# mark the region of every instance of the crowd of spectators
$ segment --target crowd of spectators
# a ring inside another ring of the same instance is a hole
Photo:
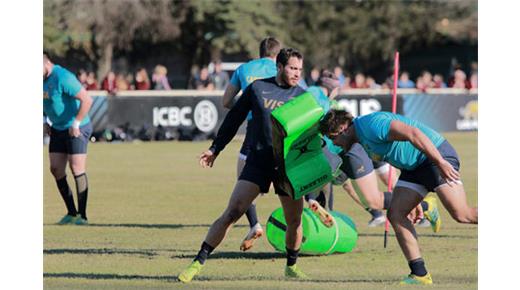
[[[78,78],[87,90],[104,90],[112,94],[119,91],[132,90],[161,90],[182,89],[186,88],[174,88],[169,84],[167,67],[159,64],[155,66],[150,80],[147,69],[141,67],[133,74],[126,74],[109,71],[99,86],[95,73],[82,70],[78,71]],[[478,88],[478,73],[477,62],[471,64],[470,78],[459,66],[453,67],[452,72],[446,82],[443,75],[439,73],[432,73],[426,70],[422,71],[415,79],[406,71],[401,71],[398,82],[398,88],[404,88],[417,89],[423,91],[434,88],[449,88],[472,89]],[[230,73],[223,70],[221,61],[215,61],[206,66],[200,67],[193,65],[186,89],[211,91],[214,90],[225,90],[230,81]],[[344,73],[342,67],[336,66],[333,71],[338,78],[342,90],[355,89],[389,89],[393,87],[393,75],[389,77],[381,83],[377,83],[373,77],[360,72],[354,74]],[[320,68],[314,66],[304,78],[302,85],[311,86],[317,83],[320,73]]]

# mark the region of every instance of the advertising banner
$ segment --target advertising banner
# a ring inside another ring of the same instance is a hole
[[[455,131],[474,131],[478,129],[478,96],[475,94],[419,94],[412,94],[410,95],[404,95],[403,105],[404,115],[408,117],[419,121],[427,125],[433,129],[440,132]]]

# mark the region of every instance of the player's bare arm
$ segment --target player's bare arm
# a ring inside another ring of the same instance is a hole
[[[78,94],[74,97],[80,101],[80,106],[78,112],[72,125],[69,129],[69,134],[74,137],[76,137],[80,136],[81,132],[80,131],[79,126],[81,122],[87,115],[91,107],[92,103],[92,99],[84,88],[82,88]]]
[[[452,166],[449,162],[444,159],[429,138],[417,128],[408,125],[400,121],[395,120],[391,122],[389,136],[389,140],[394,141],[409,141],[418,149],[424,153],[432,161],[439,166],[440,172],[443,178],[450,184],[450,183],[460,179],[460,175]]]
[[[229,110],[233,105],[233,100],[235,96],[239,93],[240,89],[240,88],[235,86],[232,84],[228,84],[224,93],[222,101],[224,107],[228,108]]]

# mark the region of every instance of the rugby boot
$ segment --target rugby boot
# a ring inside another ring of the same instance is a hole
[[[241,247],[240,245],[240,250],[245,251],[246,251],[252,248],[255,241],[262,236],[264,232],[260,224],[258,223],[250,229],[250,230],[242,242]]]
[[[441,220],[440,213],[438,207],[436,198],[432,195],[430,195],[423,199],[428,205],[428,210],[424,212],[424,214],[425,218],[429,221],[432,229],[434,233],[436,233],[440,231],[441,227]]]
[[[309,200],[309,207],[314,214],[319,217],[320,221],[327,227],[332,227],[334,224],[334,219],[331,214],[320,205],[317,201],[313,200]]]
[[[179,274],[178,279],[179,281],[184,283],[188,283],[198,274],[199,274],[203,266],[198,260],[195,260],[184,270]]]
[[[68,214],[63,217],[62,218],[57,224],[59,225],[74,224],[76,219],[76,216],[68,215]]]
[[[83,218],[79,216],[77,216],[74,222],[75,225],[79,225],[83,226],[84,225],[88,225],[88,220]]]
[[[296,265],[291,265],[293,266],[286,266],[285,271],[285,277],[288,278],[297,279],[301,279],[303,280],[308,279],[308,276],[301,271]]]
[[[433,284],[433,282],[430,274],[428,273],[424,276],[419,276],[412,274],[409,275],[398,284],[402,285],[429,285]]]

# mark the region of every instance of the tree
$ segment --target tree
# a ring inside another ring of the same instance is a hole
[[[81,49],[97,64],[98,76],[105,75],[111,68],[114,50],[131,50],[131,45],[135,38],[140,37],[148,41],[155,42],[167,40],[173,40],[180,35],[179,25],[183,20],[182,9],[174,9],[176,4],[170,1],[162,0],[141,0],[137,1],[125,0],[112,1],[100,0],[82,0],[78,1],[66,0],[44,0],[44,48],[61,57],[69,48]]]

